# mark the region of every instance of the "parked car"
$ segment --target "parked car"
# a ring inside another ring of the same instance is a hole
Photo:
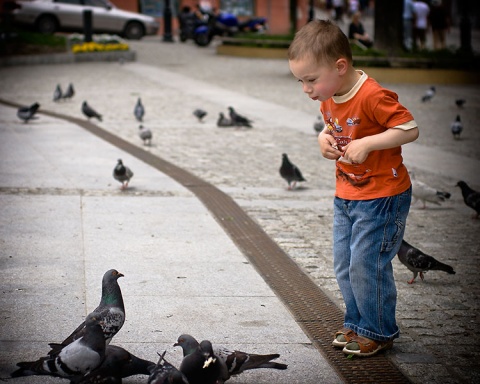
[[[59,31],[69,31],[82,32],[84,27],[84,10],[92,10],[92,23],[93,33],[111,33],[118,34],[128,39],[139,39],[146,35],[154,35],[158,32],[159,24],[153,17],[133,12],[121,10],[107,0],[16,0],[15,2],[19,7],[13,11],[14,21],[19,24],[30,26],[42,33],[49,34]]]

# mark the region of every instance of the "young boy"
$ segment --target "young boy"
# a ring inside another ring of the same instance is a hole
[[[410,112],[400,104],[395,93],[383,88],[365,73],[354,68],[352,64],[352,55],[348,39],[338,27],[330,21],[318,20],[309,23],[298,31],[289,49],[289,69],[302,85],[304,91],[310,98],[321,102],[320,110],[326,123],[325,128],[318,137],[321,153],[327,159],[336,160],[336,191],[334,201],[333,246],[334,270],[346,307],[343,328],[336,333],[332,345],[342,347],[344,353],[370,357],[383,349],[391,348],[399,333],[395,318],[396,300],[396,291],[391,261],[399,249],[403,236],[411,199],[411,183],[401,155],[401,145],[416,140],[418,136],[418,128]]]

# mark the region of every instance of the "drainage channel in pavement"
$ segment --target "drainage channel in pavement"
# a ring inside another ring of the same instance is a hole
[[[348,359],[342,352],[331,345],[333,335],[343,323],[343,313],[328,297],[299,267],[232,198],[214,186],[189,172],[120,138],[88,121],[42,109],[39,113],[68,121],[81,127],[164,173],[191,191],[208,209],[274,292],[281,299],[313,344],[346,383],[412,383],[383,353],[363,360],[359,358]],[[1,103],[14,107],[20,107],[15,103],[0,99]]]

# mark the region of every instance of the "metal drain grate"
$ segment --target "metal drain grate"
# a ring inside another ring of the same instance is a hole
[[[77,124],[90,132],[134,156],[169,176],[194,193],[210,211],[216,219],[276,294],[281,299],[312,342],[346,383],[412,383],[384,354],[382,354],[365,359],[347,359],[343,353],[330,345],[333,335],[343,323],[343,313],[279,246],[235,203],[233,199],[215,187],[196,176],[118,137],[87,121],[48,111],[42,110],[41,113]],[[15,107],[20,105],[0,99],[2,103]]]

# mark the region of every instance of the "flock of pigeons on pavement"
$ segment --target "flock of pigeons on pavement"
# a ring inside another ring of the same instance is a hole
[[[148,384],[222,384],[232,376],[240,374],[247,370],[266,368],[285,370],[288,365],[271,361],[279,357],[279,354],[253,354],[221,347],[213,347],[211,342],[207,340],[199,342],[192,336],[187,334],[180,335],[174,345],[183,348],[183,358],[178,368],[168,362],[165,358],[166,351],[161,354],[157,363],[137,357],[123,348],[112,344],[112,339],[121,329],[125,321],[125,309],[122,295],[118,280],[123,274],[114,269],[106,271],[102,279],[102,290],[100,302],[96,309],[86,316],[85,320],[62,343],[49,343],[51,350],[44,356],[35,361],[17,363],[18,369],[11,374],[12,378],[36,375],[48,375],[68,379],[71,384],[121,384],[123,378],[135,375],[148,375]]]
[[[20,368],[12,373],[12,377],[35,375],[48,375],[66,378],[72,383],[121,383],[123,378],[134,375],[148,375],[148,384],[171,383],[210,384],[222,384],[233,375],[239,374],[246,370],[261,368],[286,369],[287,365],[270,361],[279,357],[279,354],[259,355],[213,347],[210,341],[206,340],[199,342],[192,336],[184,334],[180,336],[174,345],[182,348],[184,357],[178,369],[165,359],[165,352],[161,354],[157,363],[142,359],[117,346],[109,344],[111,340],[121,328],[125,320],[125,311],[121,291],[117,281],[123,275],[115,270],[108,270],[103,277],[101,301],[99,305],[72,334],[59,344],[50,344],[51,349],[47,355],[32,362],[21,362],[16,365]],[[424,273],[430,270],[438,270],[455,275],[454,269],[430,256],[403,240],[398,255],[400,261],[413,273],[413,278],[407,283],[412,284],[418,275],[424,280]],[[415,178],[411,172],[413,203],[420,199],[425,209],[428,202],[439,205],[452,195],[448,192],[440,191]],[[306,181],[299,168],[290,161],[288,155],[284,153],[279,171],[280,175],[288,184],[288,190],[295,189],[297,183]],[[220,111],[217,123],[218,127],[252,128],[252,121],[236,112],[233,107],[228,107],[228,117]],[[461,190],[464,203],[475,211],[474,218],[480,218],[480,193],[469,187],[466,182],[460,181],[456,184]],[[150,145],[153,137],[152,131],[142,125],[145,109],[139,97],[133,111],[134,115],[139,124],[139,136],[145,145]],[[113,177],[121,183],[121,189],[126,189],[134,173],[119,158],[113,172]],[[29,106],[19,108],[16,115],[26,123],[34,118],[41,105],[34,103]],[[75,94],[74,85],[70,84],[64,94],[59,85],[55,88],[53,101],[71,99]],[[80,109],[88,119],[95,118],[102,122],[102,116],[84,100]],[[458,140],[463,129],[459,113],[451,125],[453,139]],[[437,91],[433,85],[427,91],[420,101],[429,103],[434,97]],[[201,109],[197,109],[192,112],[200,123],[208,113]],[[324,127],[321,115],[314,124],[314,130],[319,133]],[[463,108],[465,100],[458,98],[455,102],[459,109]]]

